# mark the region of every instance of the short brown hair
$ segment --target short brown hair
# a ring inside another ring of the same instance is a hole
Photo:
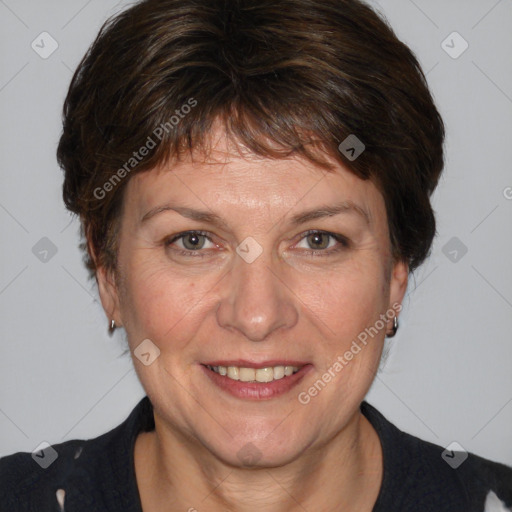
[[[84,258],[93,276],[98,265],[115,270],[117,227],[124,189],[130,177],[204,145],[213,122],[221,119],[229,136],[252,153],[274,159],[298,154],[328,169],[332,168],[316,149],[320,147],[362,179],[371,179],[383,194],[387,212],[393,257],[408,263],[411,272],[427,257],[437,228],[430,200],[443,167],[444,128],[415,55],[396,36],[386,22],[361,0],[144,0],[106,21],[75,72],[63,108],[63,131],[57,151],[58,162],[65,172],[63,195],[67,208],[81,217],[82,233],[92,244]],[[366,146],[364,152],[352,162],[337,147],[352,133]],[[134,152],[145,146],[145,158],[135,159]]]

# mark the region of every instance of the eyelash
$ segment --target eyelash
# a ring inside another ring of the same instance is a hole
[[[316,257],[322,257],[331,255],[349,247],[350,243],[348,239],[342,235],[322,230],[311,229],[303,233],[298,243],[312,234],[320,234],[328,236],[337,241],[339,245],[335,249],[309,250],[310,254]],[[180,233],[164,241],[166,247],[170,247],[174,242],[189,235],[194,235],[205,236],[212,244],[213,242],[206,231],[192,230]],[[172,250],[183,256],[198,257],[206,257],[205,251],[200,250],[196,251],[177,249]]]

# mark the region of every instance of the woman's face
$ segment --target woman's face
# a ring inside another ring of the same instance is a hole
[[[298,157],[282,160],[240,157],[218,131],[209,160],[187,161],[134,176],[127,185],[120,228],[117,284],[101,268],[98,275],[102,301],[108,316],[125,327],[137,374],[154,407],[157,428],[193,444],[200,451],[237,467],[250,463],[265,466],[284,465],[306,452],[324,445],[359,418],[359,405],[369,389],[379,363],[386,330],[393,326],[388,310],[401,301],[407,284],[407,266],[392,263],[384,199],[371,181],[363,181],[338,164],[335,173],[325,171]],[[243,367],[227,370],[234,379],[211,370],[208,366]],[[301,369],[292,376],[282,376],[285,366]],[[267,382],[245,382],[241,380],[271,380]],[[197,232],[178,238],[180,232]]]

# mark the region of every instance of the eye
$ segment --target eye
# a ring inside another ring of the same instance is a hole
[[[183,249],[179,252],[185,253],[199,251],[206,248],[206,249],[215,247],[215,244],[210,239],[205,232],[197,231],[188,231],[172,237],[165,242],[166,246],[170,246],[176,243],[178,249]],[[207,242],[211,244],[211,247],[204,247]]]
[[[335,252],[349,246],[348,241],[344,236],[324,231],[316,230],[311,230],[304,234],[299,243],[296,247],[308,249],[314,253],[320,252],[329,253]],[[299,247],[302,243],[306,243],[307,247]]]
[[[349,247],[348,239],[342,235],[319,230],[310,230],[303,235],[296,247],[308,251],[314,255],[328,255]],[[208,249],[219,248],[219,246],[212,241],[207,232],[201,231],[186,231],[170,237],[165,242],[165,246],[182,255],[187,256],[205,256],[209,253],[202,249]],[[307,247],[301,246],[304,242]],[[210,243],[210,246],[205,245]]]

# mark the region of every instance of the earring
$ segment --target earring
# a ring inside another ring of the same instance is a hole
[[[109,334],[112,335],[115,330],[116,327],[115,322],[112,318],[109,328]]]
[[[391,338],[395,336],[399,326],[397,317],[395,316],[393,319],[393,327],[390,333],[386,333],[386,337],[389,338]]]

